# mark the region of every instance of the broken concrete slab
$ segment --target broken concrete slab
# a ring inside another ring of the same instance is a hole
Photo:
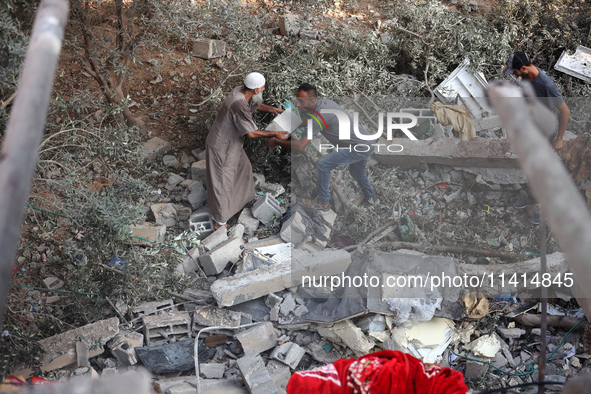
[[[290,263],[292,256],[292,244],[288,243],[281,243],[273,245],[260,247],[255,249],[248,253],[243,268],[243,272],[254,270],[264,265],[271,265],[285,263]]]
[[[591,49],[581,45],[577,47],[576,51],[573,55],[569,55],[567,50],[564,51],[556,63],[554,67],[557,70],[585,81],[591,84],[591,72],[588,65],[591,63]]]
[[[177,221],[177,215],[176,210],[173,203],[160,203],[158,204],[154,204],[150,207],[155,219],[156,224],[160,225],[164,225],[168,227],[176,225]]]
[[[174,155],[166,155],[162,158],[164,166],[174,167],[178,165],[180,163]]]
[[[424,169],[426,164],[433,164],[448,165],[456,167],[482,167],[505,168],[519,168],[516,156],[512,153],[509,141],[505,140],[471,140],[467,141],[454,138],[443,138],[412,141],[408,139],[395,138],[390,141],[380,140],[380,149],[376,149],[374,156],[380,163],[402,169]],[[389,152],[387,147],[393,145],[403,146],[404,150],[400,152]]]
[[[221,379],[223,378],[226,367],[224,364],[214,363],[204,363],[199,365],[199,372],[204,378],[209,379]]]
[[[509,328],[503,327],[499,326],[501,327],[497,327],[497,330],[502,337],[506,339],[517,339],[519,338],[526,333],[526,331],[522,329],[518,328]]]
[[[269,373],[265,367],[263,360],[258,354],[257,356],[244,357],[237,360],[237,364],[239,369],[250,392],[254,394],[256,393],[275,394],[278,392],[274,382],[271,378]]]
[[[172,149],[172,147],[170,143],[161,139],[157,137],[153,137],[152,139],[148,140],[140,150],[139,153],[146,161],[153,161],[157,157],[166,153]]]
[[[313,240],[312,236],[308,235],[302,216],[299,212],[296,212],[286,220],[282,226],[280,233],[281,238],[286,242],[290,242],[297,246],[305,242],[308,242]],[[324,220],[326,221],[324,237],[328,240],[330,239],[332,228],[337,217],[337,213],[332,210],[321,212]],[[317,239],[313,241],[322,248],[326,247],[328,241]]]
[[[228,231],[228,238],[243,238],[245,230],[245,228],[243,224],[238,223],[230,228]]]
[[[183,222],[188,221],[192,213],[192,209],[189,207],[183,204],[175,204],[177,203],[173,204],[177,214],[177,221],[179,222]]]
[[[160,243],[164,242],[165,237],[166,233],[166,226],[147,222],[143,222],[145,223],[130,226],[132,238],[133,242],[138,244],[151,245],[154,243]]]
[[[312,276],[336,275],[344,273],[351,262],[351,255],[343,250],[329,250],[311,253],[297,249],[293,251],[291,264],[284,263],[271,266],[263,266],[256,270],[242,273],[230,277],[219,279],[212,284],[211,291],[219,306],[230,306],[267,295],[271,293],[281,291],[289,287],[298,286],[304,281],[310,282]]]
[[[191,318],[188,312],[184,311],[178,312],[167,312],[156,315],[142,317],[142,322],[144,326],[144,332],[146,344],[148,346],[160,345],[172,341],[179,341],[185,339],[191,338],[192,329],[191,324]]]
[[[193,55],[202,59],[209,59],[221,57],[225,55],[226,51],[226,42],[220,40],[204,39],[198,39],[193,42]]]
[[[495,336],[483,335],[470,343],[466,348],[471,350],[475,355],[488,358],[494,358],[497,353],[501,350],[501,344]]]
[[[46,372],[61,368],[73,364],[77,362],[76,349],[76,344],[79,338],[84,338],[87,343],[95,346],[89,347],[88,357],[91,358],[103,353],[105,344],[112,338],[119,333],[119,319],[115,317],[109,319],[103,320],[38,341],[39,345],[44,352],[42,361],[41,370]],[[34,372],[29,368],[14,372],[18,375],[28,376]]]
[[[130,332],[120,333],[111,340],[108,345],[112,355],[120,362],[124,365],[130,366],[137,364],[137,355],[135,349],[137,347],[142,347],[143,345],[144,336],[140,333],[132,331]]]
[[[235,336],[240,342],[246,356],[257,355],[262,352],[277,346],[277,336],[273,324],[269,322],[267,322],[255,326],[237,334]]]
[[[238,219],[238,223],[243,225],[245,229],[244,233],[247,235],[253,235],[256,231],[259,225],[260,221],[253,216],[251,208],[244,208],[241,213]]]
[[[226,309],[217,308],[213,306],[196,307],[193,314],[194,333],[195,332],[204,327],[216,326],[229,327],[236,327],[240,325],[241,319],[241,313]]]
[[[242,252],[243,240],[240,238],[232,238],[218,245],[209,252],[199,256],[199,262],[202,267],[204,272],[208,275],[216,275],[222,272],[228,263],[234,263],[238,261]]]
[[[141,347],[136,348],[137,355],[145,367],[155,374],[163,374],[194,369],[195,365],[194,354],[194,340],[185,340],[159,346]],[[199,352],[199,362],[206,361]]]
[[[403,349],[408,349],[409,353],[427,363],[434,363],[439,362],[441,356],[452,341],[456,339],[458,335],[454,328],[454,323],[450,319],[440,318],[434,318],[429,321],[420,322],[411,326],[401,326],[397,327],[392,330],[392,339]]]
[[[287,365],[292,369],[296,369],[305,353],[305,350],[297,344],[292,342],[285,342],[274,349],[271,353],[270,357],[283,363]]]

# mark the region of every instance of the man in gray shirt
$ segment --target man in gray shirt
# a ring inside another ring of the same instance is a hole
[[[296,94],[297,100],[297,106],[302,114],[307,115],[313,119],[312,123],[313,137],[315,137],[320,133],[332,144],[334,151],[318,159],[317,164],[317,176],[319,209],[330,210],[330,181],[331,171],[338,166],[347,165],[352,178],[359,184],[368,204],[374,204],[378,203],[377,195],[370,185],[366,172],[366,166],[369,158],[373,153],[377,139],[362,139],[355,132],[355,125],[351,118],[341,106],[331,100],[318,98],[316,89],[308,83],[303,83],[298,89]],[[282,140],[272,137],[268,142],[271,147],[280,146],[303,151],[311,140],[305,135],[299,140]],[[343,138],[340,134],[340,123],[339,116],[334,113],[327,113],[326,110],[333,111],[347,117],[349,121],[350,129],[347,137]],[[362,125],[358,125],[358,134],[370,136]]]

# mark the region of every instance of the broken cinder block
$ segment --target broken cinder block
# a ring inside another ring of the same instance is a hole
[[[132,331],[130,332],[120,333],[107,344],[113,356],[120,362],[125,365],[129,366],[137,364],[138,360],[135,347],[142,347],[144,336],[140,333]]]
[[[177,213],[175,208],[173,204],[169,203],[160,203],[158,204],[154,204],[150,207],[155,219],[156,224],[160,225],[171,226],[175,226],[177,222]]]
[[[263,197],[258,199],[255,203],[252,208],[252,215],[263,223],[266,224],[270,224],[275,216],[280,217],[286,212],[280,205],[278,201],[269,193],[265,193]]]
[[[204,39],[198,39],[193,42],[193,55],[200,58],[205,59],[209,59],[221,57],[225,55],[226,51],[226,43],[220,40]]]
[[[189,219],[189,228],[193,231],[200,231],[198,239],[202,240],[214,232],[214,229],[211,214],[208,208],[203,207],[192,215]]]
[[[273,324],[269,322],[266,322],[253,327],[239,333],[235,336],[240,342],[244,351],[246,356],[253,355],[257,355],[262,352],[277,346],[277,336]]]
[[[255,218],[252,214],[252,210],[249,208],[244,208],[241,213],[238,219],[238,223],[243,225],[245,229],[244,232],[247,235],[253,235],[256,231],[259,225],[259,220]]]
[[[222,379],[226,368],[224,364],[212,363],[204,363],[199,365],[199,372],[207,379]]]
[[[211,306],[205,306],[201,307],[197,307],[194,312],[193,316],[194,332],[198,332],[201,327],[221,326],[224,327],[236,327],[240,325],[241,319],[241,313],[231,310],[218,308]]]
[[[287,342],[278,346],[273,350],[271,354],[271,358],[279,361],[289,366],[291,368],[295,370],[305,353],[305,350],[297,344],[292,342]]]
[[[144,332],[146,344],[148,346],[164,344],[191,338],[191,318],[188,312],[172,312],[150,316],[145,316],[141,319],[144,325]]]
[[[177,310],[172,299],[169,299],[161,301],[152,301],[143,303],[132,308],[132,312],[138,317],[146,315],[150,315]]]

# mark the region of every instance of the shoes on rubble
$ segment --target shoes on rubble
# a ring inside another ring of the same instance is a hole
[[[517,209],[523,209],[531,205],[536,204],[536,201],[532,198],[528,196],[520,198],[518,200],[514,202],[513,206]]]

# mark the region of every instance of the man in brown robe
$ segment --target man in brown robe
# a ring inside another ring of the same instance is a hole
[[[255,194],[254,184],[251,164],[243,148],[244,138],[266,138],[275,137],[283,140],[287,138],[288,133],[259,130],[251,117],[255,110],[277,114],[284,110],[262,103],[262,93],[265,88],[265,79],[261,73],[251,73],[244,79],[244,85],[234,88],[224,101],[217,115],[206,141],[206,177],[207,199],[214,223],[215,229],[225,225],[228,220],[254,198]]]

